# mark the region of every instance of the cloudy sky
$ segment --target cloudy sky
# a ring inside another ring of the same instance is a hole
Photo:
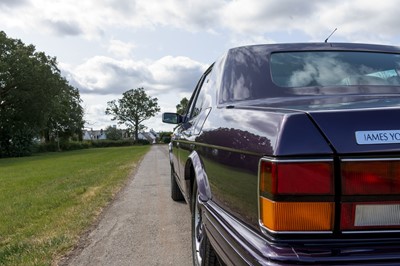
[[[0,0],[0,27],[9,37],[20,39],[26,44],[34,44],[38,51],[44,51],[47,55],[57,57],[60,69],[73,86],[79,88],[85,110],[86,127],[96,129],[104,128],[115,123],[104,112],[108,101],[121,98],[124,91],[143,86],[148,94],[158,98],[161,112],[176,111],[175,107],[183,97],[189,97],[202,72],[215,60],[231,47],[249,44],[285,42],[321,42],[337,27],[337,32],[331,37],[330,42],[362,42],[400,45],[400,17],[398,13],[398,1],[392,0],[323,0],[319,1],[315,0]],[[155,130],[171,130],[172,126],[160,123],[161,113],[144,123]]]

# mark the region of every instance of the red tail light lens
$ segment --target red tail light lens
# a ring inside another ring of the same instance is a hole
[[[278,194],[282,195],[286,194],[295,195],[316,195],[314,194],[323,195],[333,195],[334,191],[333,178],[333,166],[331,161],[321,162],[306,161],[302,162],[298,162],[282,161],[278,162],[270,161],[261,161],[260,170],[260,190],[272,194]]]
[[[344,161],[341,166],[342,186],[342,191],[344,195],[363,195],[386,194],[400,194],[400,161]]]

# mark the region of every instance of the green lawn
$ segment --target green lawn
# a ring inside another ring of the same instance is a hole
[[[0,159],[0,265],[50,265],[55,263],[76,244],[80,236],[94,221],[96,217],[123,185],[138,162],[151,146],[134,146],[132,147],[102,148],[60,153],[50,153],[24,158]]]

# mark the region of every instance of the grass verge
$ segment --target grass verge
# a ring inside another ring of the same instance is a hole
[[[123,185],[138,162],[150,148],[149,146],[90,149],[63,153],[51,153],[30,157],[6,159],[0,159],[0,265],[52,265],[78,242],[79,237],[94,221],[96,217]]]

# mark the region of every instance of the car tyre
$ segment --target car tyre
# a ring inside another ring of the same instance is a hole
[[[171,198],[175,201],[180,201],[184,200],[183,194],[182,193],[176,181],[174,173],[172,167],[171,169]]]
[[[202,214],[199,202],[198,201],[198,195],[199,195],[196,182],[194,183],[192,198],[191,205],[192,203],[192,249],[193,265],[198,266],[211,266],[220,265],[220,264],[213,248],[206,234],[203,222],[202,221]]]

